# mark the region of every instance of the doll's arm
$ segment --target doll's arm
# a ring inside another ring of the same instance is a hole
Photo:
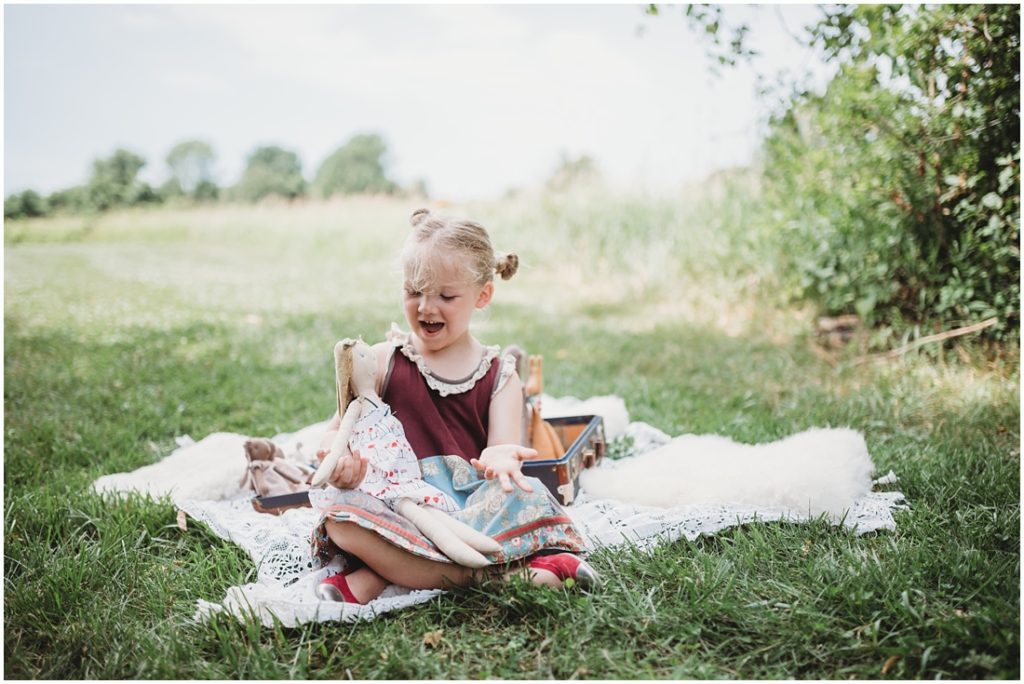
[[[328,453],[320,464],[311,482],[312,486],[317,487],[322,485],[328,481],[338,463],[342,457],[348,455],[348,442],[355,424],[361,411],[362,401],[357,399],[349,403],[349,404],[341,420],[337,431],[334,435]]]
[[[341,415],[336,411],[326,427],[325,433],[320,442],[316,455],[319,460],[327,455],[336,435],[337,435],[341,421]]]

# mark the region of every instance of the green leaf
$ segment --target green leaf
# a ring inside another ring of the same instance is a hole
[[[1007,166],[1001,170],[998,177],[998,184],[999,192],[1004,192],[1014,184],[1014,176],[1015,168],[1011,166]]]
[[[1003,202],[1002,198],[996,192],[989,192],[982,197],[981,204],[989,209],[996,210],[1002,206]]]

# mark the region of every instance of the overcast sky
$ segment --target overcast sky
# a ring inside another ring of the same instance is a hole
[[[642,5],[484,6],[241,6],[237,5],[59,6],[9,5],[5,6],[5,195],[28,188],[46,193],[86,181],[92,160],[123,146],[148,159],[142,178],[157,185],[167,177],[165,154],[176,143],[193,137],[209,141],[217,154],[217,182],[230,185],[239,178],[247,155],[258,145],[275,144],[297,152],[309,179],[326,156],[357,132],[379,132],[388,143],[390,175],[403,184],[423,177],[434,196],[458,200],[498,196],[510,187],[536,186],[553,170],[561,154],[591,154],[609,180],[657,190],[700,178],[713,170],[750,162],[761,137],[765,106],[757,100],[753,68],[725,69],[719,78],[708,73],[705,45],[688,29],[680,8],[664,7],[661,17],[645,16]],[[728,6],[727,19],[752,21],[752,44],[762,52],[756,71],[824,74],[826,69],[791,37],[819,13],[815,6]]]

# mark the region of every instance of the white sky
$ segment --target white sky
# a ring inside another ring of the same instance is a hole
[[[562,153],[592,155],[610,181],[657,190],[699,179],[715,169],[748,163],[757,148],[766,107],[757,101],[753,68],[724,69],[718,79],[708,72],[705,45],[689,30],[679,7],[662,7],[661,17],[646,17],[642,5],[203,6],[199,5],[87,6],[6,5],[4,9],[5,195],[29,188],[45,193],[86,181],[91,161],[124,146],[148,159],[141,177],[156,185],[168,177],[164,157],[173,144],[192,137],[209,141],[217,154],[217,181],[229,185],[239,178],[247,155],[258,145],[276,144],[299,153],[307,179],[330,153],[357,132],[379,132],[388,144],[391,177],[404,184],[425,177],[433,196],[457,200],[498,196],[510,187],[534,187],[550,174]],[[754,68],[763,74],[812,72],[819,81],[826,69],[791,37],[818,15],[815,6],[728,6],[726,20],[752,22],[752,45],[763,53]]]

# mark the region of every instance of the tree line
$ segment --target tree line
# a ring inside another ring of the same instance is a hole
[[[153,187],[137,177],[148,161],[127,149],[117,149],[110,156],[94,160],[87,183],[58,191],[45,196],[31,189],[5,197],[4,219],[39,217],[59,213],[86,213],[101,212],[116,208],[172,203],[255,202],[274,196],[289,200],[309,196],[328,198],[334,195],[367,194],[395,194],[408,191],[426,195],[424,181],[419,181],[412,188],[404,189],[388,177],[385,166],[386,144],[379,134],[357,134],[323,160],[310,183],[303,175],[301,161],[295,152],[276,146],[258,146],[248,157],[241,179],[233,186],[221,187],[215,182],[213,171],[217,156],[210,144],[201,140],[187,140],[175,145],[164,158],[170,177],[161,186]]]

